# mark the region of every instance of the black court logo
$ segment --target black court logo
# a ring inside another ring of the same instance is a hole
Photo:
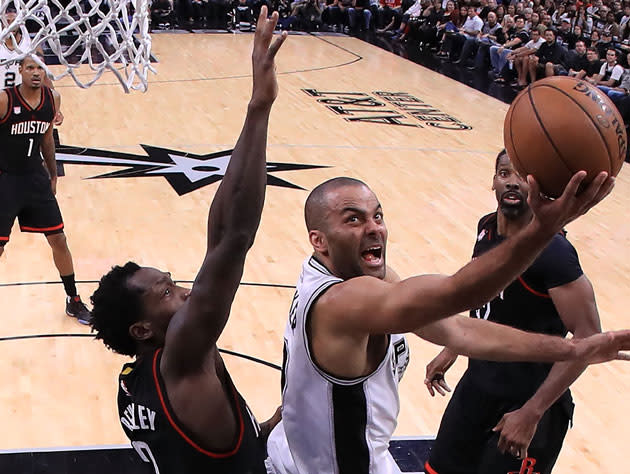
[[[89,179],[113,178],[164,177],[176,192],[181,196],[221,180],[224,176],[232,154],[233,150],[227,150],[209,154],[200,155],[174,150],[145,145],[141,145],[147,155],[127,154],[104,150],[70,146],[58,145],[56,149],[56,158],[59,163],[89,165],[124,167],[124,169],[91,177]],[[276,176],[272,173],[287,171],[325,168],[329,166],[315,165],[267,162],[267,185],[295,189],[305,189],[297,185]]]
[[[422,99],[406,92],[374,91],[370,94],[363,92],[352,92],[326,91],[310,88],[301,90],[340,117],[351,123],[369,123],[420,128],[431,127],[446,130],[470,130],[473,128],[455,117],[429,104]]]

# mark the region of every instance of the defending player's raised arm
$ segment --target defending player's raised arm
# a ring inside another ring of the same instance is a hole
[[[253,69],[253,90],[244,125],[224,177],[212,203],[208,219],[208,243],[207,252],[186,304],[171,320],[167,334],[164,356],[170,366],[178,370],[195,370],[202,361],[203,355],[213,348],[227,321],[231,305],[241,278],[246,254],[253,242],[260,221],[266,186],[266,150],[268,122],[271,108],[277,94],[277,85],[275,73],[275,56],[286,36],[282,36],[271,43],[278,16],[276,12],[268,20],[266,7],[262,7],[256,30],[252,57]]]

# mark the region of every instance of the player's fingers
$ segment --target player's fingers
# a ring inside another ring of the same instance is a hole
[[[565,201],[571,199],[575,197],[578,191],[580,185],[583,181],[587,175],[586,171],[581,170],[575,173],[567,184],[562,194],[559,199]],[[591,187],[589,186],[587,190]]]
[[[602,187],[608,176],[607,172],[600,172],[593,180],[581,193],[578,197],[578,205],[579,203],[578,215],[583,215],[592,207],[597,203],[596,198],[599,194]]]
[[[615,177],[609,176],[604,182],[594,199],[594,204],[596,204],[603,200],[607,195],[611,193],[615,185]]]
[[[427,383],[425,380],[425,384],[431,396],[434,397],[435,395],[435,393],[433,389],[431,381]]]
[[[442,396],[445,396],[445,392],[442,388],[439,383],[435,382],[434,381],[432,385],[438,393]]]
[[[288,36],[288,32],[287,31],[283,31],[280,36],[276,39],[270,47],[269,50],[269,55],[271,59],[275,58],[276,55],[278,51]],[[276,12],[273,13],[276,14]]]
[[[451,392],[451,389],[446,382],[445,379],[443,379],[438,382],[439,384],[445,391],[450,392]]]

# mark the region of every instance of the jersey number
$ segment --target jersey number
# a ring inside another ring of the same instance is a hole
[[[27,154],[27,158],[30,157],[33,149],[34,140],[33,138],[29,138],[29,146]]]
[[[146,442],[140,441],[132,441],[131,443],[134,448],[142,460],[147,463],[152,463],[154,469],[156,474],[160,474],[160,472],[154,457],[149,447]]]
[[[10,88],[14,86],[15,84],[16,73],[12,72],[6,71],[5,74],[4,88]]]

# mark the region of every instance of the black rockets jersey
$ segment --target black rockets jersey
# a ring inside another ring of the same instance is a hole
[[[55,117],[55,106],[52,91],[48,88],[42,85],[40,103],[36,108],[32,108],[22,96],[17,86],[4,91],[8,94],[8,106],[6,115],[0,119],[0,171],[18,174],[26,174],[40,169],[42,160],[40,153],[41,139]]]
[[[469,316],[484,319],[527,331],[552,335],[565,336],[567,331],[551,299],[548,290],[574,281],[583,274],[576,250],[562,233],[554,235],[552,240],[528,269],[491,301],[482,307],[471,311]],[[494,395],[522,401],[530,398],[546,378],[553,364],[520,362],[514,363],[494,362],[470,359],[468,371],[471,380],[478,385],[481,390],[485,390]],[[493,213],[484,217],[479,221],[477,241],[474,248],[473,259],[495,247],[505,239],[497,233],[497,214]]]
[[[132,445],[144,462],[152,463],[155,473],[166,474],[266,474],[265,462],[266,454],[265,444],[261,436],[259,426],[243,399],[237,391],[226,369],[227,389],[232,394],[232,408],[237,417],[238,437],[231,452],[211,452],[202,447],[178,420],[168,400],[166,389],[159,370],[162,349],[158,349],[153,355],[124,365],[119,378],[118,407],[121,424]]]

